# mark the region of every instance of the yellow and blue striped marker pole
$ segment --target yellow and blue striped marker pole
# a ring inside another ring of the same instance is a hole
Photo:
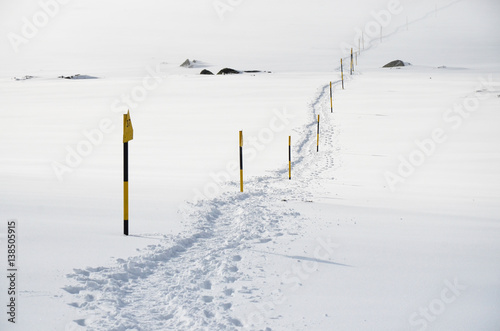
[[[239,131],[239,144],[240,170],[240,192],[243,192],[243,131]]]
[[[291,180],[291,136],[289,136],[289,144],[288,148],[289,160],[289,180]]]
[[[332,82],[330,82],[330,97],[331,109],[332,114],[333,112],[333,93],[332,86]]]
[[[318,115],[317,124],[317,152],[319,152],[319,142],[320,126],[320,115]]]
[[[128,223],[129,219],[128,210],[129,205],[128,196],[128,141],[133,140],[133,129],[130,117],[130,112],[126,112],[128,113],[123,115],[123,139],[124,147],[123,151],[124,159],[124,191],[123,189],[124,197],[124,234],[127,235],[129,234]]]
[[[343,68],[343,61],[341,57],[341,77],[342,85],[342,89],[344,89],[344,83]]]

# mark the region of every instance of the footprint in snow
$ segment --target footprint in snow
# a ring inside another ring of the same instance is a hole
[[[212,287],[212,282],[211,284],[210,280],[206,280],[201,284],[201,288],[208,290],[210,290]]]
[[[80,292],[81,291],[85,289],[83,287],[75,286],[66,286],[62,289],[71,294],[79,294]]]
[[[241,327],[243,326],[241,322],[237,319],[231,318],[227,319],[229,320],[229,322],[235,326]]]
[[[231,308],[232,306],[232,304],[230,303],[225,303],[221,304],[221,305],[224,310],[227,310]]]
[[[234,283],[237,279],[234,277],[225,277],[224,280],[225,283]]]
[[[77,319],[79,320],[74,320],[74,322],[80,326],[86,326],[85,319]]]
[[[209,303],[213,301],[213,296],[202,296],[202,301],[206,303]]]
[[[168,314],[166,315],[162,315],[157,319],[166,321],[171,319],[175,316],[172,314]]]

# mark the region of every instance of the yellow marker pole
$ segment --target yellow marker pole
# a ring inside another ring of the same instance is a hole
[[[358,53],[360,56],[361,46],[361,38],[359,38],[358,41]]]
[[[350,75],[354,74],[353,73],[354,68],[353,67],[353,48],[351,48],[350,67]]]
[[[128,142],[127,142],[125,143],[124,144],[124,190],[123,188],[124,196],[124,234],[128,236],[128,207],[129,209],[128,202]]]
[[[241,131],[239,131],[239,143],[240,161],[240,192],[243,192],[243,132]]]
[[[129,218],[128,211],[129,207],[128,190],[128,141],[133,140],[133,128],[131,123],[130,114],[128,110],[127,114],[123,114],[123,141],[124,147],[123,151],[124,159],[124,187],[123,191],[124,197],[124,234],[127,235],[129,234],[128,224]]]
[[[342,85],[342,89],[344,89],[344,84],[343,69],[343,61],[341,57],[341,77]]]
[[[320,115],[318,115],[317,124],[317,152],[319,152],[319,142],[320,126]]]
[[[332,114],[333,112],[333,95],[332,86],[332,82],[330,82],[330,97],[331,109]]]
[[[291,136],[289,136],[289,149],[288,147],[289,151],[289,180],[291,180]]]

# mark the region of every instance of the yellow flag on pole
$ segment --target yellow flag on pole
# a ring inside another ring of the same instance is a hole
[[[125,143],[133,139],[133,129],[130,117],[130,113],[128,110],[127,114],[124,114],[124,119],[123,126],[124,124],[123,131],[123,143]]]

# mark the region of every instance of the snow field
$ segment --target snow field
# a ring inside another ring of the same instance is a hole
[[[18,219],[20,239],[19,329],[78,330],[248,329],[253,330],[389,330],[498,329],[499,178],[498,133],[498,42],[492,36],[496,28],[496,1],[442,3],[443,9],[431,14],[434,3],[402,1],[404,12],[392,16],[381,45],[377,40],[360,55],[354,77],[346,75],[346,90],[339,89],[338,57],[343,40],[352,40],[352,25],[364,28],[374,19],[370,12],[388,8],[385,1],[336,10],[313,3],[306,8],[293,4],[261,7],[263,2],[242,3],[220,19],[209,3],[191,3],[163,9],[121,2],[121,8],[94,2],[71,2],[14,56],[3,51],[0,81],[0,139],[1,219]],[[130,143],[131,237],[122,237],[121,114],[130,108],[136,138]],[[178,68],[178,63],[193,57],[207,63],[212,71],[225,66],[274,71],[270,74],[217,77],[198,77],[199,69]],[[242,129],[245,136],[245,194],[238,193],[237,134]],[[11,5],[1,32],[15,31],[25,10]],[[293,180],[287,180],[287,140],[292,134]],[[415,64],[411,67],[389,70],[379,67],[397,58]],[[55,78],[80,73],[100,79],[68,81]],[[335,81],[334,114],[330,114],[328,81]],[[54,161],[70,167],[60,180],[52,167]],[[316,115],[321,114],[320,152],[316,152]],[[79,33],[81,20],[91,16],[93,27]],[[387,172],[402,178],[391,185]],[[36,78],[20,81],[11,79],[26,75]],[[67,164],[68,152],[76,163]],[[69,150],[80,152],[81,161]],[[411,22],[404,32],[405,17]],[[22,8],[38,9],[27,3]],[[0,43],[10,49],[5,38]]]

